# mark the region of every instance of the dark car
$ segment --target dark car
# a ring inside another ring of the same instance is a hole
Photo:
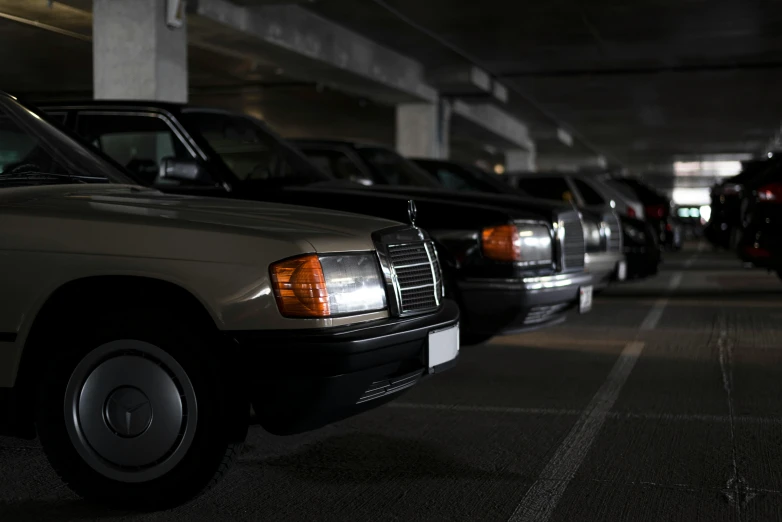
[[[782,155],[773,155],[772,158],[767,158],[742,162],[742,171],[737,175],[731,177],[712,187],[710,192],[711,202],[711,213],[709,222],[704,232],[705,236],[714,246],[728,250],[735,251],[740,241],[746,222],[744,214],[753,190],[757,185],[753,180],[782,161]]]
[[[618,216],[610,200],[591,184],[595,181],[568,174],[553,172],[544,172],[526,173],[510,173],[506,175],[514,187],[536,198],[553,202],[568,202],[583,212],[597,213],[597,224],[591,231],[585,230],[586,236],[603,234],[607,237],[604,250],[588,252],[586,266],[594,274],[597,288],[605,288],[611,280],[626,278],[626,262],[622,249],[622,232]]]
[[[351,181],[338,180],[315,167],[301,152],[280,138],[260,120],[230,112],[154,102],[87,101],[49,105],[47,111],[125,167],[143,183],[173,193],[218,196],[241,199],[281,202],[347,211],[400,221],[412,221],[432,233],[444,274],[446,295],[459,303],[463,344],[477,343],[495,335],[556,324],[564,320],[567,311],[576,308],[586,312],[592,305],[586,297],[591,293],[592,278],[584,269],[584,235],[578,213],[568,208],[544,206],[521,209],[518,205],[504,206],[487,201],[466,203],[436,191],[436,184],[429,180],[426,188],[416,194],[413,207],[409,195],[392,193]],[[421,172],[421,183],[427,183],[427,175]]]
[[[468,203],[500,205],[514,205],[523,209],[536,208],[543,209],[572,207],[572,203],[535,198],[487,175],[482,175],[456,163],[439,160],[408,160],[394,151],[382,146],[341,140],[293,140],[310,159],[325,168],[334,169],[334,160],[352,164],[352,171],[364,172],[364,182],[375,185],[384,190],[418,196],[435,193],[442,194],[444,189],[449,189],[449,197]],[[619,221],[606,202],[601,199],[599,203],[590,207],[589,217],[582,215],[587,249],[585,259],[586,269],[592,274],[596,289],[604,289],[612,279],[624,279],[626,272],[622,251]],[[603,211],[593,215],[594,210]]]
[[[658,241],[654,230],[649,224],[635,216],[642,213],[642,209],[634,209],[641,204],[624,198],[625,213],[616,212],[621,224],[622,232],[622,250],[625,255],[627,277],[640,278],[656,274],[661,260]],[[437,178],[444,185],[457,190],[490,192],[529,197],[527,193],[505,181],[501,180],[499,176],[485,171],[476,166],[449,161],[424,159],[414,159],[415,163]],[[574,181],[581,197],[600,205],[604,203],[605,198],[596,190],[588,188],[584,189],[579,177]],[[549,190],[543,197],[548,199],[561,197],[561,193],[544,184],[535,190]],[[597,178],[594,183],[602,183]],[[617,195],[626,198],[624,194]]]
[[[661,246],[667,250],[680,250],[682,246],[681,228],[676,218],[672,213],[672,203],[670,199],[636,178],[628,177],[612,177],[607,183],[621,185],[630,189],[644,205],[645,218],[654,228]]]
[[[745,193],[743,199],[743,231],[737,245],[738,254],[743,261],[750,262],[755,266],[774,270],[782,279],[782,162],[774,162],[761,174],[754,177],[750,183],[745,183],[743,189]]]
[[[471,204],[486,204],[524,209],[536,209],[549,212],[553,209],[565,210],[573,204],[528,197],[523,192],[495,183],[490,183],[485,177],[474,180],[468,185],[463,177],[459,184],[455,177],[443,178],[441,173],[434,174],[385,146],[344,140],[325,140],[299,139],[292,141],[315,163],[341,177],[345,173],[334,170],[339,166],[351,164],[351,172],[361,172],[363,182],[375,186],[381,190],[419,197],[443,196],[447,194],[449,199]],[[618,219],[606,202],[601,199],[601,204],[589,209],[603,211],[595,216],[582,218],[587,248],[585,258],[586,269],[592,274],[595,289],[604,289],[612,279],[625,277],[624,259],[621,248],[621,237]],[[589,242],[594,237],[595,244]]]

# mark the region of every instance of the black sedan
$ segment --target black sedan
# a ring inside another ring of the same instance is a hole
[[[743,261],[749,262],[758,267],[774,270],[782,279],[782,163],[776,162],[760,175],[754,178],[751,190],[747,184],[747,193],[744,199],[743,232],[738,244],[738,254]]]

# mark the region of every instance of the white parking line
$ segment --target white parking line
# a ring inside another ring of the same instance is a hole
[[[656,300],[654,305],[645,318],[640,327],[640,331],[647,331],[655,329],[668,303],[668,297],[666,296]],[[668,287],[668,293],[669,293],[676,289],[681,282],[684,273],[680,271],[674,274],[672,277]],[[688,263],[694,259],[695,258],[691,258]]]
[[[559,500],[587,454],[606,418],[643,349],[645,343],[634,341],[626,345],[607,378],[541,473],[540,477],[527,492],[510,518],[509,521],[547,521],[556,507]]]
[[[589,451],[644,347],[644,342],[634,341],[626,345],[607,378],[541,473],[540,477],[527,492],[508,521],[523,521],[546,522],[555,510],[561,497]],[[683,272],[679,270],[671,279],[665,296],[657,301],[640,326],[641,331],[653,330],[659,321],[668,302],[667,298],[681,283]],[[700,252],[700,248],[685,264],[685,268],[691,266]]]

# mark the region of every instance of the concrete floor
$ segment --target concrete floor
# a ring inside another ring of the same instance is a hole
[[[36,444],[0,438],[0,521],[55,519],[82,520],[104,517],[114,520],[425,520],[536,520],[567,521],[590,520],[765,520],[782,518],[782,283],[775,275],[742,269],[732,257],[691,246],[679,254],[669,254],[657,278],[614,286],[596,299],[594,311],[553,329],[498,339],[488,344],[464,349],[458,368],[422,384],[388,406],[305,435],[283,438],[252,429],[239,464],[215,491],[177,510],[145,516],[107,511],[84,504],[61,485]]]

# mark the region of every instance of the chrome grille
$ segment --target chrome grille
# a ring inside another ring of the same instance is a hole
[[[584,268],[584,258],[585,248],[583,227],[580,218],[576,212],[571,212],[560,215],[560,225],[564,230],[564,239],[560,233],[559,239],[561,254],[561,262],[562,270],[572,270]]]
[[[395,274],[396,288],[399,301],[399,310],[401,314],[425,311],[438,308],[442,294],[442,279],[439,263],[434,245],[430,242],[414,243],[388,245],[387,250],[392,267]]]
[[[608,242],[608,252],[617,252],[621,251],[622,245],[622,231],[617,216],[613,213],[610,212],[603,215],[603,219],[610,231],[610,238]]]

